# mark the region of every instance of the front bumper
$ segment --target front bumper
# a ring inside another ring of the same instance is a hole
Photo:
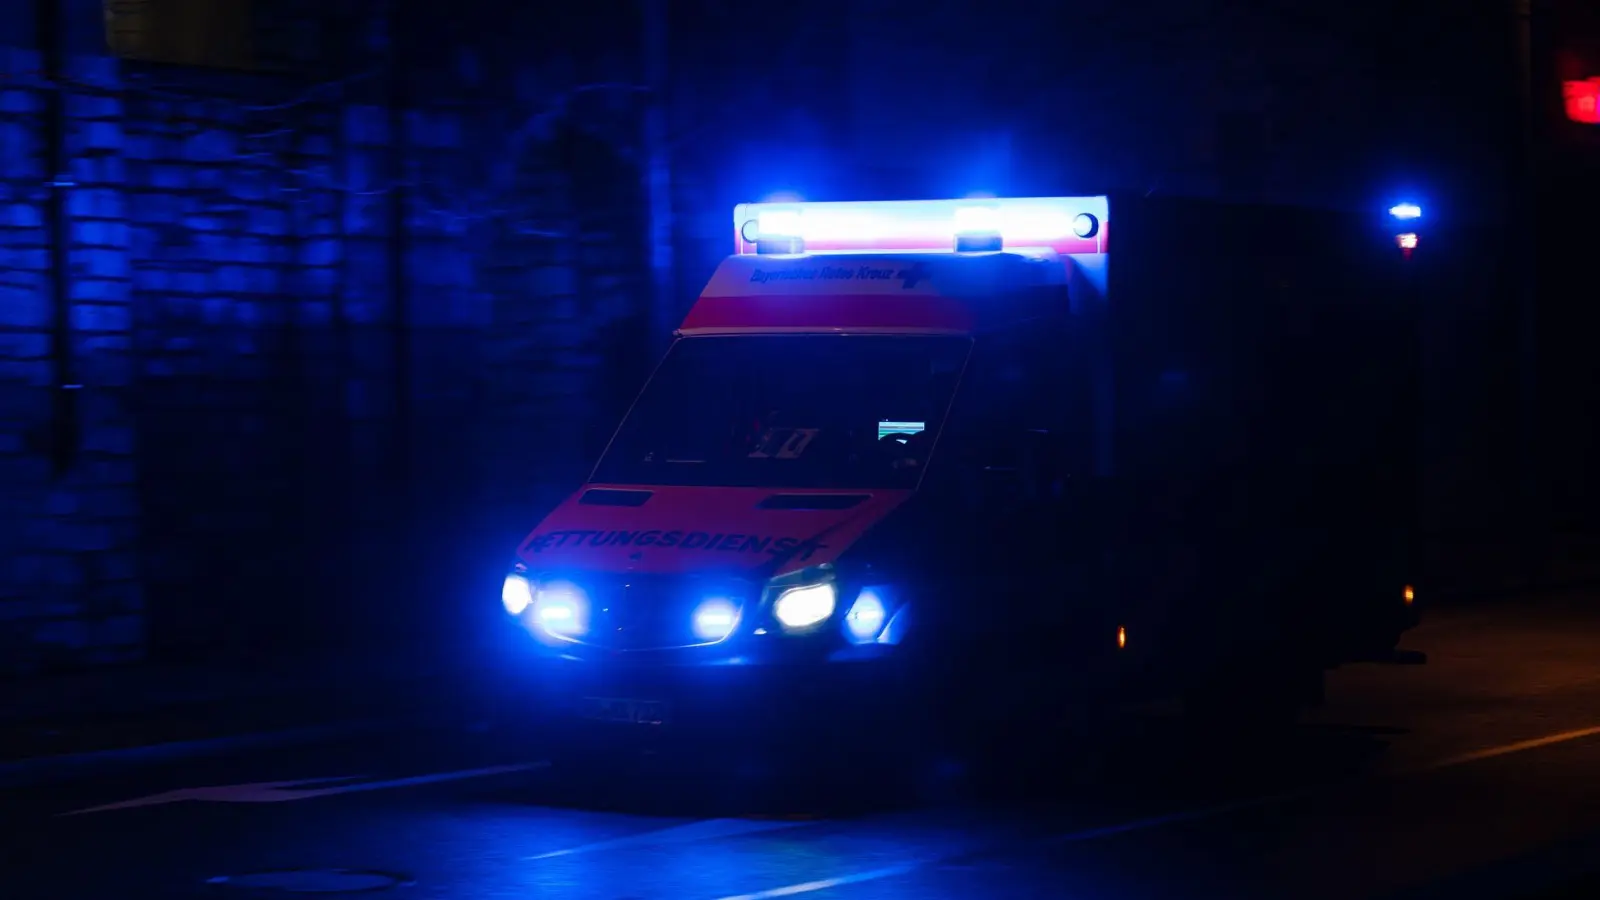
[[[552,639],[523,620],[512,620],[508,636],[515,645],[507,683],[501,686],[503,708],[521,709],[544,729],[598,736],[614,741],[721,738],[742,743],[792,743],[846,731],[856,733],[904,726],[929,693],[913,689],[918,680],[902,647],[880,644],[852,645],[835,629],[821,629],[812,634],[746,633],[716,644],[643,651],[623,651]]]
[[[901,671],[886,660],[848,665],[757,665],[683,666],[540,659],[531,668],[536,680],[530,698],[542,717],[558,726],[617,736],[689,736],[748,740],[772,739],[786,743],[799,735],[882,725],[908,711]]]

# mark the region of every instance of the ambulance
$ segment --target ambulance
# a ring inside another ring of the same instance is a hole
[[[733,253],[718,266],[588,478],[519,545],[500,600],[522,647],[528,708],[605,740],[735,730],[783,741],[822,722],[916,734],[933,719],[969,731],[1001,719],[1046,721],[1169,695],[1210,716],[1280,717],[1318,699],[1326,668],[1388,652],[1417,618],[1413,544],[1417,484],[1418,280],[1392,238],[1369,217],[1142,197],[1078,197],[743,204],[733,211]]]

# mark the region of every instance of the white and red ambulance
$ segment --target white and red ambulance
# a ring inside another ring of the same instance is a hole
[[[1397,271],[1390,237],[1357,218],[1205,203],[1090,197],[742,205],[734,211],[735,253],[719,265],[587,481],[522,542],[501,598],[540,675],[527,701],[616,735],[727,728],[782,733],[785,725],[815,720],[888,722],[936,706],[945,714],[1056,717],[1064,707],[1176,691],[1232,709],[1285,709],[1317,696],[1325,667],[1389,648],[1416,619],[1411,566],[1416,370],[1414,301]]]

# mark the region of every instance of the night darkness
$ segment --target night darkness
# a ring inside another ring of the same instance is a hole
[[[633,1],[606,5],[395,0],[10,0],[0,22],[0,741],[0,814],[19,852],[0,854],[0,894],[22,898],[243,896],[291,890],[417,889],[432,897],[1388,897],[1436,891],[1509,900],[1590,895],[1595,873],[1600,537],[1596,252],[1600,249],[1600,13],[1581,1],[1020,0]],[[946,246],[856,236],[835,276],[817,202],[918,200],[1088,197],[1108,222],[1049,237],[1048,278],[1003,237],[993,269]],[[809,217],[801,255],[734,259],[734,206],[769,200]],[[203,787],[137,808],[58,816]],[[932,269],[894,261],[934,249]]]

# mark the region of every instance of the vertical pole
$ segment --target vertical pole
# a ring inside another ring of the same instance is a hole
[[[388,6],[389,47],[387,96],[389,143],[387,182],[390,190],[388,277],[391,296],[391,346],[394,382],[394,470],[401,486],[400,496],[408,498],[412,466],[412,407],[409,268],[410,241],[408,215],[406,115],[410,102],[407,42],[409,21],[407,12],[410,0],[397,0]]]
[[[646,146],[650,260],[652,281],[651,332],[649,339],[652,349],[659,351],[676,325],[674,320],[677,309],[675,298],[670,150],[668,144],[668,99],[669,27],[667,0],[642,0],[645,76],[650,98],[644,129]]]
[[[418,20],[411,15],[414,0],[390,0],[377,6],[387,10],[388,49],[386,94],[388,151],[386,155],[385,180],[389,192],[387,277],[390,294],[390,348],[393,384],[393,415],[387,472],[391,481],[383,509],[387,518],[384,539],[396,558],[415,558],[423,521],[417,514],[415,390],[413,383],[414,349],[409,260],[413,243],[408,215],[412,193],[408,186],[410,157],[407,123],[412,104],[411,31]],[[416,610],[422,599],[411,584],[397,595],[401,610]],[[405,620],[390,615],[384,623],[392,629],[406,627],[416,620],[414,612]],[[371,592],[363,591],[358,598],[364,612],[373,610]]]
[[[1515,298],[1518,326],[1519,460],[1519,507],[1520,577],[1531,585],[1543,578],[1547,526],[1542,498],[1541,422],[1538,386],[1538,237],[1542,229],[1542,204],[1539,174],[1542,110],[1539,101],[1536,57],[1538,40],[1536,0],[1512,0],[1517,84],[1517,132],[1512,183],[1512,221],[1526,224],[1515,230]]]
[[[73,362],[71,301],[68,262],[68,229],[65,192],[71,188],[65,152],[66,100],[63,84],[63,45],[61,0],[35,0],[36,41],[47,86],[41,122],[47,190],[45,212],[51,292],[51,420],[48,446],[53,475],[63,477],[74,463],[79,447],[78,395],[80,391]]]

